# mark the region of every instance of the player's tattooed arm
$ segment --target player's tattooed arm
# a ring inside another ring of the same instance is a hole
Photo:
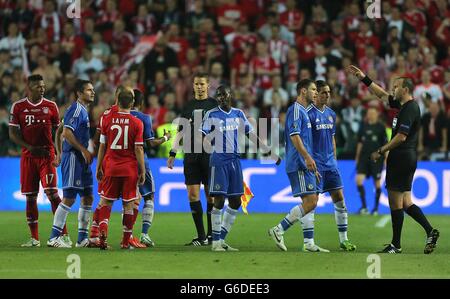
[[[63,130],[62,135],[68,143],[72,146],[77,150],[82,153],[83,157],[84,157],[85,161],[88,165],[92,163],[93,156],[92,155],[76,138],[70,128],[65,127]]]
[[[96,168],[96,177],[99,182],[102,180],[104,174],[103,173],[102,166],[105,154],[105,143],[100,143],[98,151],[97,163]]]
[[[372,93],[380,99],[386,102],[388,102],[389,93],[380,86],[367,77],[365,73],[357,67],[353,65],[351,65],[347,67],[347,72],[353,75],[359,79],[361,81],[367,85],[370,92]],[[370,84],[368,85],[367,84],[370,80]]]
[[[46,147],[42,146],[33,146],[25,142],[22,136],[21,132],[19,128],[14,126],[9,126],[9,135],[11,140],[18,145],[29,150],[34,156],[47,157],[48,157],[50,153],[48,149]]]
[[[169,140],[170,140],[171,136],[171,135],[170,131],[168,131],[164,130],[163,136],[159,138],[155,139],[152,139],[146,140],[146,145],[149,147],[155,147],[160,145]]]
[[[136,145],[135,148],[135,154],[138,162],[139,174],[139,182],[138,180],[139,185],[143,185],[143,184],[145,180],[145,168],[144,153],[143,146],[139,145]]]
[[[61,162],[62,144],[62,138],[61,138],[63,130],[63,126],[64,126],[63,122],[61,122],[56,131],[55,136],[55,143],[56,153],[56,157],[53,163],[53,166],[57,167],[59,166]]]

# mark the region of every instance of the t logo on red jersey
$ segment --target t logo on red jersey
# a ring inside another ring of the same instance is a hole
[[[31,125],[34,121],[34,115],[26,115],[25,118],[25,120],[27,124],[27,126]]]

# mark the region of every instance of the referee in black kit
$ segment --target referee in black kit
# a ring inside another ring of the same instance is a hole
[[[375,83],[369,78],[357,67],[350,65],[347,70],[358,78],[364,84],[369,87],[369,90],[382,100],[388,102],[391,108],[400,109],[393,121],[393,132],[391,141],[381,147],[371,155],[371,159],[377,161],[385,152],[389,151],[387,162],[386,179],[386,184],[391,212],[393,234],[392,243],[386,246],[380,253],[401,253],[401,234],[404,217],[404,211],[423,227],[426,232],[427,236],[424,252],[426,254],[433,252],[439,237],[439,231],[431,226],[427,219],[419,207],[412,203],[411,195],[412,183],[417,164],[417,154],[418,134],[420,126],[420,110],[418,104],[413,100],[412,93],[414,89],[414,85],[411,79],[406,77],[397,78],[394,83],[393,91],[393,95],[389,95],[385,90]]]
[[[378,215],[379,200],[381,193],[381,175],[386,157],[382,156],[378,161],[372,161],[370,158],[371,154],[387,142],[387,137],[385,125],[378,121],[378,111],[376,107],[368,107],[366,115],[366,121],[362,124],[358,133],[358,141],[355,159],[357,167],[356,183],[358,191],[360,195],[362,206],[358,213],[363,215],[368,214],[364,187],[363,183],[366,178],[372,177],[373,179],[376,190],[375,197],[375,204],[371,212],[371,215]]]
[[[184,159],[184,170],[185,182],[187,188],[191,211],[197,232],[197,238],[184,245],[189,246],[204,246],[212,244],[212,234],[211,213],[213,206],[213,198],[209,196],[208,187],[209,161],[210,154],[204,152],[202,145],[202,136],[199,130],[203,117],[207,111],[218,106],[217,101],[208,96],[209,82],[207,74],[199,73],[194,76],[193,88],[194,90],[194,99],[189,101],[185,106],[181,115],[182,119],[189,120],[190,133],[180,125],[179,130],[173,142],[174,146],[170,152],[169,158],[166,165],[171,169],[173,168],[175,156],[179,148],[174,148],[183,140],[183,148],[185,152]],[[203,220],[203,210],[200,198],[200,187],[203,182],[207,203],[207,223],[208,227],[206,235]],[[189,140],[184,140],[185,134],[190,134],[190,136]],[[190,141],[190,146],[186,145]]]

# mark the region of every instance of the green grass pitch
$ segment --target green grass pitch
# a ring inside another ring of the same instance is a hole
[[[384,243],[390,242],[391,232],[391,225],[389,221],[382,229],[374,225],[383,217],[349,215],[349,237],[358,247],[356,252],[343,252],[339,250],[338,235],[333,215],[316,214],[316,223],[315,236],[317,244],[332,251],[331,253],[306,253],[299,251],[303,236],[298,223],[284,235],[288,252],[279,251],[267,234],[267,229],[276,224],[285,215],[281,214],[239,214],[227,240],[229,244],[240,249],[240,252],[211,252],[209,247],[188,247],[182,246],[194,236],[194,227],[190,213],[156,213],[150,234],[156,244],[155,248],[125,251],[119,249],[121,234],[120,214],[113,214],[110,224],[110,235],[109,242],[114,250],[106,251],[90,248],[55,249],[46,247],[46,240],[49,235],[53,218],[50,213],[41,213],[39,221],[40,235],[42,244],[42,248],[20,248],[20,244],[28,239],[28,231],[24,212],[1,212],[0,217],[0,278],[66,278],[66,272],[69,264],[66,260],[69,254],[76,253],[81,257],[81,278],[281,278],[367,278],[367,270],[370,264],[367,260],[369,255],[381,249]],[[423,255],[425,237],[423,229],[406,215],[402,239],[403,254],[397,255],[381,255],[381,278],[450,278],[450,218],[446,216],[431,216],[430,220],[434,226],[440,229],[441,235],[437,248],[431,255]],[[68,219],[68,228],[74,242],[77,235],[77,212],[72,212]],[[140,229],[140,216],[134,231],[137,236]]]

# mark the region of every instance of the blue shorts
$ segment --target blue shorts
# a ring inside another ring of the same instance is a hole
[[[145,177],[145,181],[143,185],[141,186],[139,186],[139,191],[142,197],[155,193],[155,186],[154,179],[152,173],[150,169],[147,169],[146,172]]]
[[[317,188],[316,177],[314,173],[310,171],[306,170],[298,170],[297,172],[287,173],[290,181],[293,196],[296,197],[302,196],[310,194],[317,194]]]
[[[342,189],[343,187],[342,180],[338,169],[334,169],[330,170],[320,171],[320,175],[321,175],[320,181],[318,185],[318,192],[321,193],[329,192],[335,190]]]
[[[72,151],[70,152],[63,152],[61,160],[61,166],[63,189],[63,196],[66,198],[75,199],[78,193],[81,197],[92,195],[93,177],[92,171],[90,165],[86,164],[82,155]]]
[[[211,166],[209,172],[209,194],[212,196],[216,195],[231,196],[239,196],[244,194],[243,181],[243,177],[241,165],[240,161],[241,160],[237,159],[232,162],[224,165],[218,166]]]

